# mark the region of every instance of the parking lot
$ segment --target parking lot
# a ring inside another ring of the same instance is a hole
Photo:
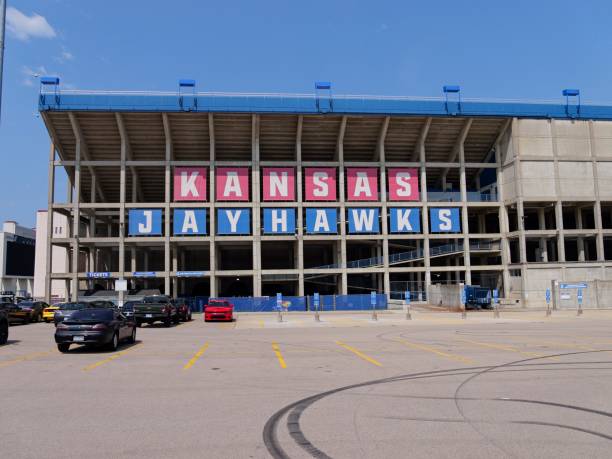
[[[360,457],[609,457],[612,437],[612,311],[587,311],[581,318],[568,310],[546,318],[542,311],[505,313],[497,320],[492,312],[470,313],[465,321],[459,314],[415,312],[410,322],[399,312],[381,312],[373,322],[369,313],[327,313],[317,323],[311,313],[287,313],[279,324],[275,314],[240,314],[234,323],[204,323],[199,315],[194,321],[167,328],[160,325],[139,327],[136,345],[122,345],[117,353],[75,347],[67,354],[59,353],[53,341],[53,324],[12,325],[8,345],[0,347],[2,457],[10,458],[59,457],[68,458],[313,457],[355,458]]]

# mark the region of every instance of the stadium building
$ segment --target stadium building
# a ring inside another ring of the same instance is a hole
[[[44,78],[38,107],[52,140],[49,159],[49,211],[67,217],[68,234],[57,234],[47,225],[46,296],[50,295],[51,279],[65,281],[68,294],[75,298],[79,290],[98,288],[113,289],[116,279],[127,279],[130,288],[157,288],[172,295],[250,296],[380,292],[399,297],[408,289],[414,300],[425,300],[431,286],[462,283],[500,289],[501,297],[529,306],[541,304],[552,280],[580,281],[612,279],[612,106],[580,103],[578,91],[568,89],[558,101],[530,102],[461,99],[458,87],[445,87],[444,98],[340,96],[331,93],[330,84],[317,84],[314,95],[197,93],[193,80],[181,80],[177,92],[143,93],[60,90],[58,79]],[[65,272],[53,272],[53,246],[64,247],[68,254]],[[68,196],[55,192],[61,176],[67,177]]]

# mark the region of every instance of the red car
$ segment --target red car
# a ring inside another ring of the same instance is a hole
[[[209,300],[208,304],[205,305],[204,310],[204,321],[206,322],[214,320],[233,321],[233,304],[228,301],[224,300],[214,300]]]

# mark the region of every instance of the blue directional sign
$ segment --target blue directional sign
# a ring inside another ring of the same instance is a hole
[[[306,208],[306,229],[308,234],[337,234],[337,209],[323,208]]]
[[[562,289],[585,289],[587,288],[587,284],[585,283],[560,283],[559,286]]]
[[[109,278],[111,277],[111,273],[109,272],[87,272],[86,274],[88,278]]]
[[[264,208],[264,234],[295,234],[296,230],[295,219],[295,209],[291,208]]]
[[[390,233],[421,233],[420,216],[420,209],[416,208],[390,208]]]
[[[499,301],[499,293],[498,289],[493,289],[493,299],[495,304],[497,304]]]
[[[376,292],[371,292],[370,297],[371,306],[374,307],[376,306],[376,300],[377,296]]]
[[[217,234],[222,235],[242,235],[251,233],[250,214],[250,209],[244,208],[237,208],[229,209],[223,208],[217,210]]]
[[[313,298],[314,307],[317,311],[319,308],[320,302],[320,298],[319,293],[314,293],[313,296]]]
[[[162,234],[162,209],[130,209],[128,214],[129,220],[129,236],[147,236],[156,235],[158,236]]]
[[[580,287],[577,291],[577,296],[578,304],[581,305],[583,301],[583,292],[581,288]]]
[[[177,271],[176,274],[177,277],[205,277],[206,275],[206,271]]]
[[[133,272],[132,275],[134,277],[156,277],[156,272],[152,272],[146,271],[148,272]]]
[[[430,231],[433,233],[457,233],[461,231],[459,208],[430,208]]]
[[[546,302],[548,305],[551,301],[551,292],[550,288],[547,288],[546,291]]]
[[[349,234],[361,234],[365,233],[374,234],[379,233],[379,208],[351,208],[346,210],[348,214]]]
[[[174,209],[173,230],[173,235],[207,235],[206,222],[207,213],[206,209]]]
[[[276,296],[276,307],[278,311],[282,310],[282,293],[277,293]]]
[[[410,291],[405,291],[405,301],[406,305],[410,305],[411,301],[411,295]]]

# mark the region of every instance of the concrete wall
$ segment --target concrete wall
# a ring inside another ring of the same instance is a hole
[[[33,284],[33,297],[38,298],[45,298],[45,286],[47,251],[47,228],[48,214],[46,210],[38,210],[36,220],[36,234],[40,236],[36,238],[35,274]],[[63,273],[67,272],[68,268],[67,252],[66,248],[55,245],[53,246],[52,261],[52,273]],[[68,221],[67,217],[58,213],[54,213],[54,237],[67,237],[68,231]],[[51,293],[53,298],[65,298],[66,294],[66,284],[64,280],[53,280]]]
[[[428,287],[428,303],[432,305],[457,308],[461,307],[461,286],[457,284],[453,285],[435,284]]]

